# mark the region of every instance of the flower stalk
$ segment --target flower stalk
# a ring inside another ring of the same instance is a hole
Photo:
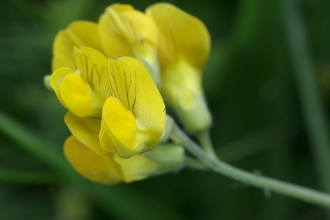
[[[215,152],[213,147],[211,138],[210,137],[209,131],[206,131],[198,135],[198,138],[201,145],[204,149],[210,156],[210,157],[217,158],[217,156]]]
[[[267,177],[265,177],[244,171],[234,167],[224,162],[219,159],[211,157],[209,154],[204,151],[185,134],[179,127],[175,125],[173,131],[172,140],[177,143],[184,146],[187,150],[203,163],[211,170],[218,173],[226,176],[237,181],[240,181],[245,183],[268,191],[272,191],[311,203],[325,207],[330,208],[330,195],[328,194],[304,187],[299,186],[274,179]]]

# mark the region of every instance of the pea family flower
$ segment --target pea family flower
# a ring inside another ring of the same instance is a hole
[[[135,57],[141,61],[142,61],[149,71],[157,85],[160,85],[159,66],[156,48],[158,44],[158,29],[153,19],[138,10],[135,10],[131,5],[115,4],[106,9],[105,13],[99,18],[98,27],[101,44],[105,51],[105,53],[108,57],[115,58],[119,56],[130,56]]]
[[[65,121],[72,134],[66,141],[64,147],[65,155],[73,167],[85,177],[100,183],[113,184],[123,181],[128,182],[143,179],[149,176],[179,169],[183,165],[184,155],[182,147],[174,144],[164,144],[159,142],[167,139],[171,129],[165,133],[166,112],[164,103],[156,85],[160,88],[164,97],[178,112],[187,130],[193,133],[203,132],[209,127],[211,120],[203,95],[201,84],[202,69],[208,56],[210,48],[209,34],[203,23],[196,18],[167,3],[159,3],[148,8],[145,13],[136,10],[130,5],[115,4],[107,8],[97,23],[85,21],[74,22],[67,28],[59,32],[54,41],[52,66],[53,74],[46,77],[46,81],[54,91],[58,99],[68,111]],[[161,81],[160,76],[159,62],[161,66]]]
[[[77,21],[70,24],[66,29],[59,31],[55,38],[53,45],[52,72],[53,72],[62,67],[67,67],[73,69],[75,68],[74,63],[74,54],[73,52],[75,47],[79,48],[83,46],[92,48],[103,54],[104,53],[99,40],[98,28],[96,23],[87,21]]]
[[[154,149],[161,137],[164,129],[166,117],[165,106],[156,86],[142,63],[132,57],[121,57],[116,60],[108,59],[101,53],[89,47],[74,48],[73,59],[73,69],[66,67],[59,68],[51,75],[50,84],[59,100],[69,111],[65,120],[73,136],[68,138],[65,144],[65,153],[67,158],[77,171],[86,177],[96,182],[112,184],[122,181],[129,182],[146,178],[147,176],[174,170],[182,166],[183,156],[183,151],[181,147],[176,145],[166,146],[160,146]]]
[[[50,83],[61,103],[71,112],[79,117],[85,117],[102,118],[100,137],[101,144],[104,149],[111,152],[116,151],[123,158],[127,158],[148,150],[148,146],[153,146],[157,144],[163,132],[165,123],[166,116],[165,107],[162,99],[146,68],[134,58],[127,57],[123,57],[116,60],[108,59],[100,53],[90,48],[83,47],[80,49],[75,48],[74,55],[74,60],[75,70],[68,68],[60,68],[53,73],[50,80]]]
[[[60,67],[68,67],[73,68],[73,57],[72,52],[74,47],[79,47],[83,46],[90,47],[102,53],[107,57],[114,59],[123,56],[127,56],[134,57],[143,62],[157,85],[160,85],[159,66],[156,48],[158,44],[158,30],[153,20],[149,17],[141,12],[136,10],[130,5],[114,4],[107,8],[104,14],[100,18],[98,23],[86,21],[78,21],[74,22],[67,28],[59,32],[54,41],[53,51],[52,70],[54,71]]]
[[[178,145],[168,144],[159,145],[158,147],[139,155],[134,156],[128,159],[124,159],[120,157],[114,152],[105,151],[101,145],[99,139],[99,135],[101,120],[93,118],[80,118],[69,112],[64,119],[73,135],[68,138],[64,145],[64,150],[66,158],[68,159],[70,163],[80,174],[89,179],[96,182],[106,184],[115,184],[123,181],[127,183],[144,179],[150,176],[157,175],[167,172],[178,170],[183,167],[183,160],[184,152],[182,147]]]
[[[186,129],[192,133],[199,133],[208,129],[211,123],[211,116],[209,112],[205,101],[201,84],[202,72],[203,67],[209,55],[210,47],[210,37],[207,28],[200,20],[168,3],[157,3],[146,9],[146,14],[152,18],[156,23],[160,33],[159,35],[158,52],[161,68],[162,87],[161,91],[164,98],[175,108],[183,122]]]

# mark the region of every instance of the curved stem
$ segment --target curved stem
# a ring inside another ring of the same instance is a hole
[[[188,156],[186,156],[185,159],[185,166],[189,168],[200,170],[209,170],[209,168],[202,163],[200,161]]]
[[[267,190],[273,191],[279,193],[298,199],[303,200],[307,202],[312,203],[326,207],[330,208],[330,196],[327,194],[303,187],[266,177],[261,176],[241,170],[230,165],[218,159],[210,157],[205,151],[201,150],[199,146],[189,139],[187,135],[176,125],[173,128],[172,140],[177,143],[184,145],[186,149],[212,170],[216,172],[231,178],[235,180],[239,181]]]
[[[209,131],[206,131],[204,132],[199,135],[198,134],[198,138],[199,140],[201,145],[204,149],[211,157],[216,158],[217,158],[217,156],[214,150],[210,136]]]

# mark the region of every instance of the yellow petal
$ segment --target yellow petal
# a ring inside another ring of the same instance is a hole
[[[84,118],[78,117],[73,114],[70,112],[68,112],[65,117],[65,122],[67,125],[71,133],[82,143],[89,148],[94,152],[100,156],[106,158],[112,158],[112,155],[103,149],[100,145],[99,140],[98,138],[101,126],[101,120],[96,118],[92,118],[88,117]]]
[[[80,49],[76,48],[74,50],[75,61],[75,65],[82,78],[90,85],[92,89],[99,98],[102,103],[102,105],[109,96],[110,93],[109,82],[108,59],[104,55],[97,51],[91,48],[87,47],[81,47]]]
[[[86,82],[81,76],[76,73],[70,73],[64,77],[62,81],[60,86],[60,90],[61,96],[65,105],[71,112],[80,117],[92,116],[97,117],[101,117],[102,105],[103,104],[93,91],[91,85]]]
[[[133,48],[135,45],[147,43],[153,46],[157,44],[158,37],[158,33],[157,28],[153,20],[141,12],[136,10],[130,5],[114,4],[106,9],[106,12],[100,17],[99,22],[99,31],[101,43],[105,51],[105,54],[109,57],[115,59],[121,56],[133,56],[134,53]]]
[[[159,46],[159,56],[161,64],[164,66],[170,65],[176,62],[177,60],[182,59],[194,66],[201,69],[204,65],[208,57],[210,49],[210,36],[208,31],[204,24],[197,18],[187,13],[168,3],[157,3],[147,8],[146,14],[154,19],[158,27],[160,33]]]
[[[55,91],[61,103],[77,116],[84,117],[88,116],[97,117],[101,117],[101,111],[104,102],[109,95],[109,83],[108,60],[101,53],[91,48],[83,47],[80,49],[75,48],[74,52],[75,60],[74,64],[76,70],[75,72],[69,68],[61,68],[55,72],[51,78],[51,85]]]
[[[114,97],[108,98],[103,107],[102,122],[101,130],[100,135],[100,140],[102,147],[106,150],[113,151],[113,146],[118,154],[122,157],[127,158],[136,154],[142,150],[136,149],[136,132],[137,128],[136,121],[132,113],[126,109],[118,99]]]
[[[146,146],[155,146],[158,142],[164,129],[166,113],[163,100],[156,86],[144,65],[135,59],[127,57],[123,57],[116,60],[109,59],[109,71],[110,95],[115,97],[122,103],[124,107],[134,115],[137,125],[137,142],[143,144],[143,151],[147,150]]]
[[[66,141],[64,145],[64,152],[67,159],[74,168],[79,173],[88,179],[98,183],[107,184],[112,185],[121,182],[122,180],[119,175],[116,168],[115,162],[111,160],[103,158],[92,151],[78,140],[78,139],[71,135]]]
[[[97,25],[96,23],[85,21],[78,21],[72,23],[69,27],[64,30],[60,31],[57,35],[55,39],[53,47],[53,51],[52,70],[54,71],[61,67],[68,67],[74,70],[74,60],[73,51],[74,47],[78,47],[85,46],[90,47],[102,52],[102,50],[99,41],[99,37]]]
[[[65,152],[68,148],[72,153],[66,153],[66,156],[72,165],[80,173],[87,178],[91,179],[89,174],[93,173],[92,169],[102,167],[101,165],[107,164],[111,167],[110,171],[116,174],[121,179],[126,182],[130,182],[144,179],[150,176],[157,175],[163,173],[176,171],[183,166],[184,152],[182,147],[175,145],[161,145],[154,149],[145,153],[131,157],[132,158],[126,159],[121,158],[115,153],[108,153],[101,147],[98,139],[98,135],[100,128],[100,120],[93,118],[81,118],[76,116],[69,112],[68,112],[65,118],[65,121],[71,132],[76,137],[71,137],[71,139],[77,139],[77,141],[75,140],[76,145],[82,145],[82,149],[77,150],[77,146],[75,148],[66,143]],[[91,167],[85,157],[94,158],[98,158],[96,160],[103,163],[99,166]],[[112,144],[111,142],[107,144]]]
[[[67,68],[59,68],[51,75],[50,80],[50,85],[53,89],[54,90],[56,95],[61,103],[64,107],[67,107],[65,103],[62,98],[60,90],[60,86],[64,77],[65,77],[69,74],[75,71],[71,70],[73,69]]]

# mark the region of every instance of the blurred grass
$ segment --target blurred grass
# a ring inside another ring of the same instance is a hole
[[[99,186],[82,179],[68,166],[62,154],[62,145],[69,132],[63,122],[64,111],[52,92],[44,89],[42,77],[50,72],[52,42],[58,30],[64,28],[71,22],[79,19],[96,21],[105,8],[115,2],[84,0],[15,0],[0,2],[0,107],[2,119],[11,121],[5,125],[1,120],[0,144],[0,219],[63,219],[67,217],[79,219],[170,219],[174,218],[199,219],[325,219],[325,211],[317,207],[274,194],[270,196],[259,190],[209,172],[184,170],[176,174],[156,177],[127,185],[123,184],[112,187]],[[281,0],[221,1],[212,0],[198,1],[179,0],[171,2],[204,21],[212,36],[212,52],[204,74],[204,87],[214,119],[212,135],[219,157],[241,168],[320,190],[320,185],[309,139],[310,126],[304,123],[303,113],[306,109],[299,97],[290,57],[292,46],[287,43],[280,4]],[[320,72],[323,80],[330,75],[330,28],[330,3],[323,1],[302,0],[296,2],[301,20],[306,28],[307,46],[316,71],[313,76],[318,77]],[[141,10],[155,1],[144,0],[126,2]],[[317,95],[321,102],[327,104],[326,117],[328,117],[330,96],[325,93]],[[330,91],[329,83],[320,80],[323,91]],[[12,120],[16,126],[10,128]],[[37,146],[43,153],[35,151]],[[50,179],[46,176],[55,173]],[[53,158],[53,162],[44,158]]]
[[[291,49],[291,58],[297,84],[297,89],[300,96],[301,104],[303,108],[303,112],[309,138],[313,148],[314,158],[318,175],[320,181],[321,189],[325,192],[330,193],[330,178],[329,174],[330,162],[330,142],[329,135],[330,131],[327,122],[327,117],[324,106],[321,100],[320,92],[317,83],[312,62],[307,44],[307,40],[304,26],[299,14],[297,11],[297,6],[294,1],[283,1],[282,5],[283,9],[283,17],[285,21],[287,36],[288,47]],[[330,210],[327,211],[328,218],[330,218]]]

